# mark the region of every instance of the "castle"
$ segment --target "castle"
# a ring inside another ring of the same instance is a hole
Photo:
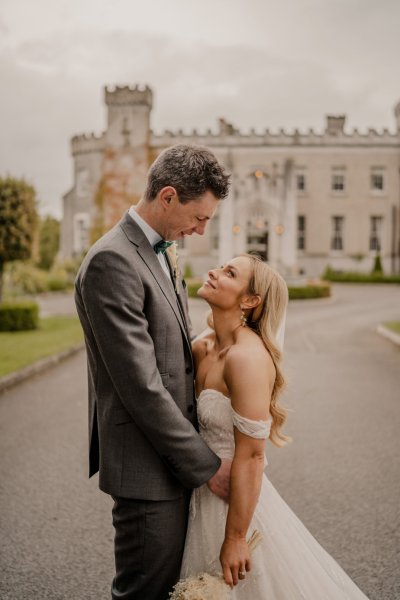
[[[211,149],[233,176],[229,197],[222,201],[204,236],[193,236],[180,243],[181,262],[189,265],[193,274],[201,276],[210,268],[246,251],[256,251],[287,276],[317,276],[329,265],[337,270],[370,271],[376,254],[380,253],[385,272],[400,271],[400,101],[394,108],[396,132],[369,130],[365,133],[345,131],[345,115],[327,116],[325,131],[318,133],[311,129],[307,132],[268,131],[243,133],[223,119],[219,119],[218,131],[199,132],[195,129],[190,133],[166,131],[156,135],[150,128],[153,95],[150,87],[105,87],[105,101],[108,113],[106,130],[100,135],[77,135],[70,140],[75,172],[73,186],[63,197],[63,216],[61,232],[61,255],[67,257],[79,254],[120,219],[129,206],[138,202],[143,191],[148,167],[164,148],[179,143],[202,145]]]

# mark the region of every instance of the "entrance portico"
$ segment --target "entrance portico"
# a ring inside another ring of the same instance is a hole
[[[219,263],[222,264],[237,254],[248,252],[256,252],[273,267],[278,269],[283,275],[292,276],[297,274],[296,228],[297,224],[297,206],[294,185],[294,170],[293,161],[286,159],[281,168],[275,163],[269,168],[254,170],[241,179],[235,174],[233,160],[230,156],[231,168],[233,173],[230,196],[221,203],[219,214]]]

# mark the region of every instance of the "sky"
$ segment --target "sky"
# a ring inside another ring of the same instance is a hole
[[[400,99],[400,0],[158,0],[0,0],[0,176],[23,177],[36,187],[40,213],[62,217],[62,196],[74,184],[69,139],[78,133],[103,132],[106,122],[103,86],[149,84],[154,94],[151,128],[157,133],[165,129],[217,129],[218,118],[223,117],[244,131],[284,128],[291,132],[294,128],[323,130],[326,114],[347,114],[347,131],[355,127],[365,131],[368,127],[395,130],[393,108]]]

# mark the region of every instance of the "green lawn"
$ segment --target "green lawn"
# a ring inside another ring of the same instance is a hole
[[[74,317],[50,317],[40,320],[39,329],[33,331],[17,332],[0,332],[0,377],[22,368],[41,359],[60,352],[83,341],[83,333],[78,318]]]
[[[383,325],[387,328],[391,330],[396,333],[400,334],[400,321],[396,321],[392,322],[385,322]]]

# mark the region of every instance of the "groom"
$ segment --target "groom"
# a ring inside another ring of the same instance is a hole
[[[193,379],[193,365],[184,283],[179,282],[166,250],[168,240],[175,240],[194,233],[202,235],[218,204],[228,193],[229,177],[211,152],[204,148],[178,145],[163,151],[150,168],[144,196],[136,207],[132,207],[115,227],[94,244],[83,261],[76,280],[76,305],[85,336],[88,364],[90,459],[89,476],[99,471],[99,488],[114,497],[113,522],[115,530],[115,555],[116,573],[112,586],[112,600],[167,600],[170,589],[178,579],[184,544],[191,490],[207,482],[213,492],[226,499],[228,491],[229,464],[219,459],[198,435]]]

